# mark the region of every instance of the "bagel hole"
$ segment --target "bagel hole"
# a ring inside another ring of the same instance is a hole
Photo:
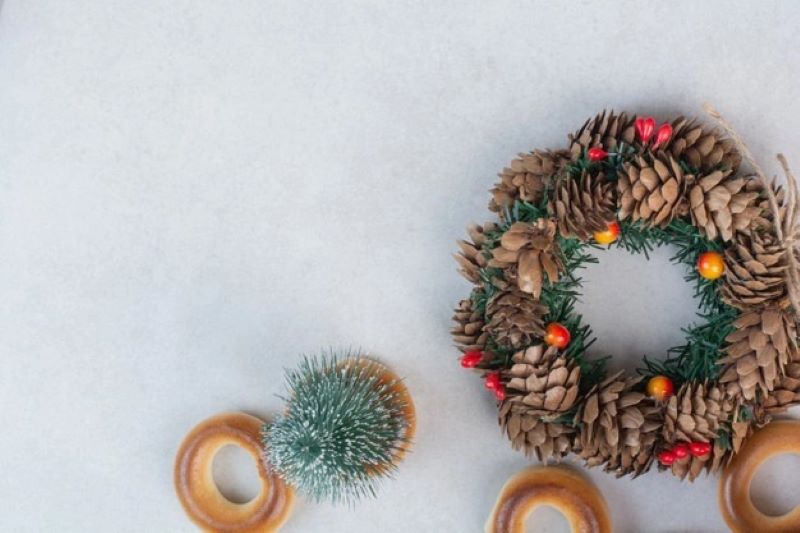
[[[669,348],[685,343],[685,335],[680,329],[702,320],[697,315],[699,301],[693,297],[694,289],[691,283],[683,280],[687,267],[670,262],[676,250],[669,246],[662,246],[651,252],[649,260],[642,254],[635,254],[616,248],[593,251],[599,262],[577,273],[584,279],[576,310],[583,315],[584,323],[590,325],[597,340],[589,350],[589,357],[613,356],[607,365],[610,371],[626,370],[630,372],[643,366],[643,356],[656,360],[665,360]]]
[[[539,505],[533,511],[525,520],[525,533],[570,533],[572,530],[564,514],[554,507],[547,505]]]
[[[756,508],[767,516],[780,516],[789,512],[796,506],[800,504],[796,490],[797,480],[800,476],[800,454],[791,454],[787,453],[772,457],[759,466],[752,480],[750,488],[750,498]]]
[[[212,461],[212,473],[215,484],[224,497],[233,503],[242,504],[253,500],[258,494],[260,490],[260,480],[258,472],[258,466],[251,455],[237,445],[226,445],[219,450]]]

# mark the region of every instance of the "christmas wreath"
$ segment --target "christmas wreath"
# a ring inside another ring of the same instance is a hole
[[[690,481],[703,471],[714,471],[729,462],[753,429],[769,422],[772,415],[800,402],[800,357],[797,344],[798,276],[796,183],[783,156],[777,155],[787,179],[785,188],[767,179],[738,135],[719,114],[708,108],[718,127],[680,117],[659,126],[653,118],[602,112],[569,136],[566,149],[536,150],[518,157],[500,173],[489,206],[499,220],[469,229],[470,240],[460,241],[457,257],[461,273],[475,285],[469,298],[461,301],[455,311],[453,337],[462,354],[461,365],[478,372],[498,400],[500,425],[514,447],[547,463],[574,452],[590,466],[600,465],[619,476],[643,474],[654,464]],[[612,245],[645,256],[661,244],[675,247],[674,261],[684,265],[698,297],[700,322],[686,328],[686,342],[669,350],[664,360],[644,359],[637,375],[606,374],[606,358],[591,357],[592,331],[575,309],[581,286],[580,269],[597,260],[591,251]]]

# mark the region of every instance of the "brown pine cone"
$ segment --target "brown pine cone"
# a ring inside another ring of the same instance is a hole
[[[496,223],[488,223],[483,226],[473,224],[468,227],[467,231],[470,237],[471,241],[461,240],[457,241],[461,252],[453,255],[460,267],[459,272],[469,281],[475,284],[480,283],[480,269],[486,267],[488,263],[488,253],[484,253],[482,248],[486,240],[485,233],[497,229]]]
[[[713,444],[711,453],[701,457],[690,456],[674,462],[669,468],[675,476],[683,479],[688,475],[692,482],[704,470],[714,471],[729,460],[745,438],[749,425],[738,419],[739,404],[719,386],[700,383],[687,383],[668,401],[662,431],[662,438],[669,449],[678,443],[704,442]],[[726,433],[730,434],[732,446],[736,449],[722,446],[718,439]]]
[[[750,228],[735,234],[732,244],[725,251],[726,266],[724,282],[721,287],[722,300],[732,306],[742,309],[766,306],[784,308],[789,305],[786,284],[785,272],[788,267],[788,259],[784,250],[770,228]]]
[[[512,356],[513,366],[505,373],[508,380],[506,386],[507,400],[513,403],[518,402],[526,413],[550,421],[554,420],[574,406],[579,393],[580,368],[575,360],[560,356],[556,347],[546,347],[541,343],[518,352]]]
[[[785,366],[785,374],[777,382],[774,389],[764,400],[762,406],[768,415],[783,413],[789,408],[800,404],[800,357],[796,356]]]
[[[551,283],[557,282],[559,278],[559,270],[563,269],[555,239],[556,225],[552,220],[540,218],[535,223],[519,222],[514,223],[502,236],[499,246],[492,251],[493,258],[489,262],[489,266],[504,269],[511,267],[516,267],[514,271],[518,288],[524,292],[531,294],[538,299],[541,293],[545,274]]]
[[[783,374],[785,365],[797,356],[796,329],[794,318],[778,309],[771,308],[742,313],[733,323],[735,329],[726,339],[727,345],[724,349],[725,356],[719,360],[719,364],[725,365],[719,382],[725,386],[729,395],[734,396],[740,394],[747,400],[754,400],[758,391],[766,397],[773,391],[776,383]]]
[[[767,195],[762,183],[759,179],[751,178],[747,178],[745,184],[744,191],[757,194],[755,205],[760,211],[752,220],[751,224],[745,231],[752,229],[757,229],[760,231],[774,231],[773,215]],[[781,217],[785,216],[786,212],[785,198],[786,192],[784,188],[776,183],[774,178],[770,186],[776,198],[779,208],[779,212]]]
[[[711,452],[704,456],[696,457],[689,455],[682,459],[677,459],[668,467],[660,466],[661,470],[669,469],[673,475],[683,480],[688,476],[690,481],[694,481],[703,471],[713,473],[718,471],[732,460],[744,440],[752,431],[752,425],[746,422],[737,422],[732,425],[730,437],[732,444],[724,445],[718,440],[713,442]],[[737,447],[735,451],[731,446],[735,441]]]
[[[500,181],[491,189],[492,197],[489,205],[489,209],[502,215],[505,208],[510,207],[518,200],[536,204],[541,200],[547,185],[561,166],[570,157],[566,150],[552,151],[535,150],[527,154],[521,154],[511,162],[510,166],[504,169],[499,175]]]
[[[475,351],[483,351],[486,345],[488,334],[483,330],[484,322],[482,314],[474,309],[473,300],[468,298],[460,301],[458,306],[454,311],[453,321],[457,324],[452,328],[451,334],[457,346],[462,352]]]
[[[630,474],[636,476],[648,470],[654,459],[654,450],[658,437],[658,430],[661,426],[660,409],[645,394],[632,390],[641,382],[640,378],[621,379],[622,371],[602,382],[591,390],[577,412],[575,418],[575,424],[580,428],[576,443],[577,451],[590,467],[605,463],[607,471],[613,471],[619,476]]]
[[[517,349],[533,344],[534,339],[544,337],[544,327],[543,318],[549,311],[547,306],[537,301],[530,295],[521,291],[514,286],[496,293],[489,301],[486,308],[486,317],[488,321],[484,328],[493,338],[496,343],[504,348]]]
[[[589,148],[600,147],[610,151],[616,149],[622,143],[633,144],[635,137],[634,116],[630,117],[624,112],[618,115],[613,112],[604,112],[589,120],[574,134],[569,135],[570,146],[569,151],[573,159],[579,159]]]
[[[741,163],[741,155],[736,148],[735,142],[730,139],[724,138],[716,131],[702,126],[683,117],[679,117],[672,122],[673,134],[664,149],[668,151],[676,158],[685,160],[692,166],[703,172],[709,172],[715,170],[727,170],[735,172]]]
[[[732,239],[734,231],[744,230],[749,227],[752,221],[761,214],[761,210],[756,204],[758,193],[754,191],[748,191],[745,187],[748,179],[742,178],[731,178],[731,170],[724,171],[716,170],[697,179],[689,191],[689,207],[693,224],[710,239],[720,238],[726,242]]]
[[[686,176],[677,161],[666,153],[661,152],[656,156],[649,155],[637,157],[635,161],[626,164],[617,184],[620,205],[619,218],[624,219],[630,217],[632,221],[642,220],[651,226],[666,227],[675,216],[685,215],[689,209],[685,194],[688,180],[692,180],[694,176]]]
[[[574,236],[583,241],[589,240],[594,232],[606,230],[608,222],[615,219],[616,204],[614,184],[606,180],[604,175],[593,176],[585,172],[578,178],[564,177],[557,182],[553,198],[551,202],[551,211],[555,214],[561,236],[566,237]]]
[[[552,461],[558,462],[571,451],[575,429],[565,424],[544,421],[533,415],[527,413],[517,402],[506,400],[501,405],[499,412],[499,422],[502,429],[512,443],[513,450],[523,450],[526,456],[534,455],[541,461],[545,463]]]

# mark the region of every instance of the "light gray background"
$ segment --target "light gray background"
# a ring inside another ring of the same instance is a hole
[[[266,417],[280,409],[281,370],[322,347],[362,346],[405,375],[420,412],[416,449],[377,500],[363,502],[356,510],[299,502],[285,532],[479,531],[505,479],[531,462],[511,451],[495,425],[493,402],[473,376],[459,369],[448,334],[452,306],[469,291],[450,256],[467,222],[488,220],[487,192],[497,172],[520,150],[563,146],[566,134],[605,106],[663,116],[698,112],[702,101],[712,101],[733,120],[771,171],[773,151],[781,149],[800,167],[797,139],[800,4],[789,2],[385,2],[39,1],[5,0],[0,7],[0,441],[0,531],[192,531],[174,495],[171,477],[175,448],[192,425],[217,411],[243,410]],[[683,339],[679,328],[693,319],[691,292],[665,250],[649,261],[611,251],[588,271],[583,312],[598,334],[597,353],[618,353],[617,364],[632,368],[643,353],[657,355]],[[589,476],[605,491],[618,531],[721,531],[714,477],[689,485],[654,473],[632,483],[592,471]],[[786,510],[795,504],[799,461],[783,457],[759,477],[757,493],[771,510]],[[248,470],[235,454],[226,454],[223,484],[246,490]],[[558,530],[564,519],[544,510],[537,531]]]

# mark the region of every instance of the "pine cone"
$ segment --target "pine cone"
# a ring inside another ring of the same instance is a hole
[[[512,267],[517,267],[514,271],[518,288],[524,292],[531,294],[538,299],[541,293],[545,273],[551,283],[557,282],[559,278],[559,270],[563,268],[555,241],[556,225],[552,220],[539,218],[535,223],[519,222],[514,223],[502,236],[499,246],[492,251],[493,257],[489,262],[489,266],[505,269]]]
[[[473,301],[470,299],[465,299],[460,302],[458,306],[454,311],[453,319],[456,324],[451,331],[453,339],[458,347],[462,352],[475,351],[483,351],[486,345],[488,334],[483,331],[484,321],[482,314],[474,309]]]
[[[742,426],[738,418],[739,404],[731,397],[726,394],[721,386],[698,383],[687,383],[681,387],[677,394],[671,397],[667,404],[662,432],[663,441],[670,447],[680,443],[705,442],[714,444],[711,453],[705,456],[697,457],[690,456],[674,462],[670,468],[673,474],[683,480],[688,474],[691,482],[705,469],[713,471],[730,458],[733,451],[721,445],[717,440],[733,428],[734,434],[730,437],[737,450],[745,435],[741,434]]]
[[[508,289],[500,291],[491,298],[487,304],[486,311],[486,317],[488,321],[484,328],[493,338],[496,343],[504,348],[517,349],[533,344],[534,339],[544,337],[544,325],[543,318],[549,311],[547,306],[535,300],[528,294],[521,291],[514,286]]]
[[[664,148],[676,158],[685,160],[692,166],[703,172],[708,172],[719,169],[736,172],[741,162],[741,156],[736,148],[735,142],[730,139],[724,138],[717,132],[699,125],[683,117],[679,117],[672,123],[673,133],[669,142]]]
[[[731,178],[731,170],[723,171],[717,170],[697,179],[689,192],[689,198],[691,218],[695,226],[710,239],[722,238],[725,242],[731,240],[734,231],[747,229],[753,220],[761,214],[761,210],[756,204],[759,194],[754,191],[748,191],[746,187],[747,179],[743,178]]]
[[[724,350],[725,356],[718,361],[725,366],[719,381],[726,386],[729,395],[741,395],[748,400],[755,400],[758,390],[766,397],[774,388],[775,384],[784,372],[784,366],[797,356],[796,329],[793,318],[778,309],[771,308],[743,313],[734,322],[735,331],[726,337],[727,345]]]
[[[591,147],[600,147],[610,151],[618,147],[620,143],[633,144],[635,137],[634,117],[629,118],[625,112],[617,115],[613,112],[604,112],[589,120],[574,134],[569,135],[570,153],[573,159],[578,159]]]
[[[632,473],[636,476],[648,470],[654,460],[654,450],[658,437],[658,430],[661,426],[660,409],[645,394],[631,390],[642,380],[638,378],[620,379],[621,371],[594,387],[589,393],[576,414],[575,422],[579,427],[579,433],[576,444],[580,455],[590,467],[606,463],[606,470],[615,472],[619,476]]]
[[[768,415],[781,413],[796,405],[800,405],[800,357],[796,356],[785,368],[785,375],[779,379],[774,389],[765,399],[762,405]]]
[[[785,251],[770,228],[751,228],[743,232],[736,232],[732,245],[725,251],[726,265],[724,282],[721,287],[722,300],[730,305],[742,309],[764,306],[770,306],[783,308],[789,305],[786,286],[785,272],[788,267],[788,262]]]
[[[731,396],[727,396],[723,388],[717,385],[709,385],[702,383],[687,383],[682,386],[677,393],[669,399],[667,404],[663,429],[663,436],[666,442],[671,445],[680,442],[713,442],[719,435],[724,424],[730,421],[738,406]]]
[[[556,216],[559,232],[563,237],[574,236],[583,241],[587,241],[593,233],[607,229],[608,222],[615,219],[616,203],[613,183],[606,180],[604,175],[593,176],[585,172],[578,178],[564,177],[556,186],[551,206],[551,210]]]
[[[511,442],[514,450],[523,450],[526,456],[535,455],[541,462],[559,461],[571,451],[574,432],[574,428],[564,424],[544,421],[533,415],[529,414],[516,402],[506,400],[502,404],[499,411],[499,423]]]
[[[454,255],[454,257],[459,264],[462,276],[472,283],[477,284],[481,282],[480,273],[480,269],[486,267],[488,263],[488,259],[482,248],[486,240],[485,233],[497,229],[496,223],[488,223],[483,226],[472,224],[466,229],[472,241],[459,240],[460,253]]]
[[[720,441],[714,441],[711,452],[705,456],[695,457],[691,455],[681,459],[676,459],[670,467],[660,466],[661,470],[670,470],[672,474],[682,480],[688,475],[690,481],[694,481],[704,470],[713,473],[729,463],[738,451],[734,451],[730,446],[723,445]],[[739,447],[748,434],[749,436],[751,425],[745,422],[733,423],[731,438],[732,442],[737,442]]]
[[[662,152],[655,156],[640,156],[634,161],[625,165],[624,171],[620,175],[617,186],[620,200],[619,219],[629,218],[633,221],[641,220],[652,226],[666,227],[676,215],[686,215],[687,209],[685,194],[687,186],[687,178],[694,179],[690,176],[685,176],[677,160]]]
[[[499,175],[500,181],[491,189],[492,197],[488,208],[494,212],[503,213],[504,208],[513,206],[516,200],[520,200],[536,204],[541,200],[547,185],[552,176],[556,174],[562,163],[570,157],[566,150],[552,151],[535,150],[527,154],[521,154],[506,168]]]
[[[556,347],[545,348],[541,343],[518,352],[512,356],[513,366],[506,372],[508,380],[506,385],[507,401],[518,404],[528,414],[550,421],[554,420],[573,407],[579,394],[580,368],[575,360],[560,356]]]

